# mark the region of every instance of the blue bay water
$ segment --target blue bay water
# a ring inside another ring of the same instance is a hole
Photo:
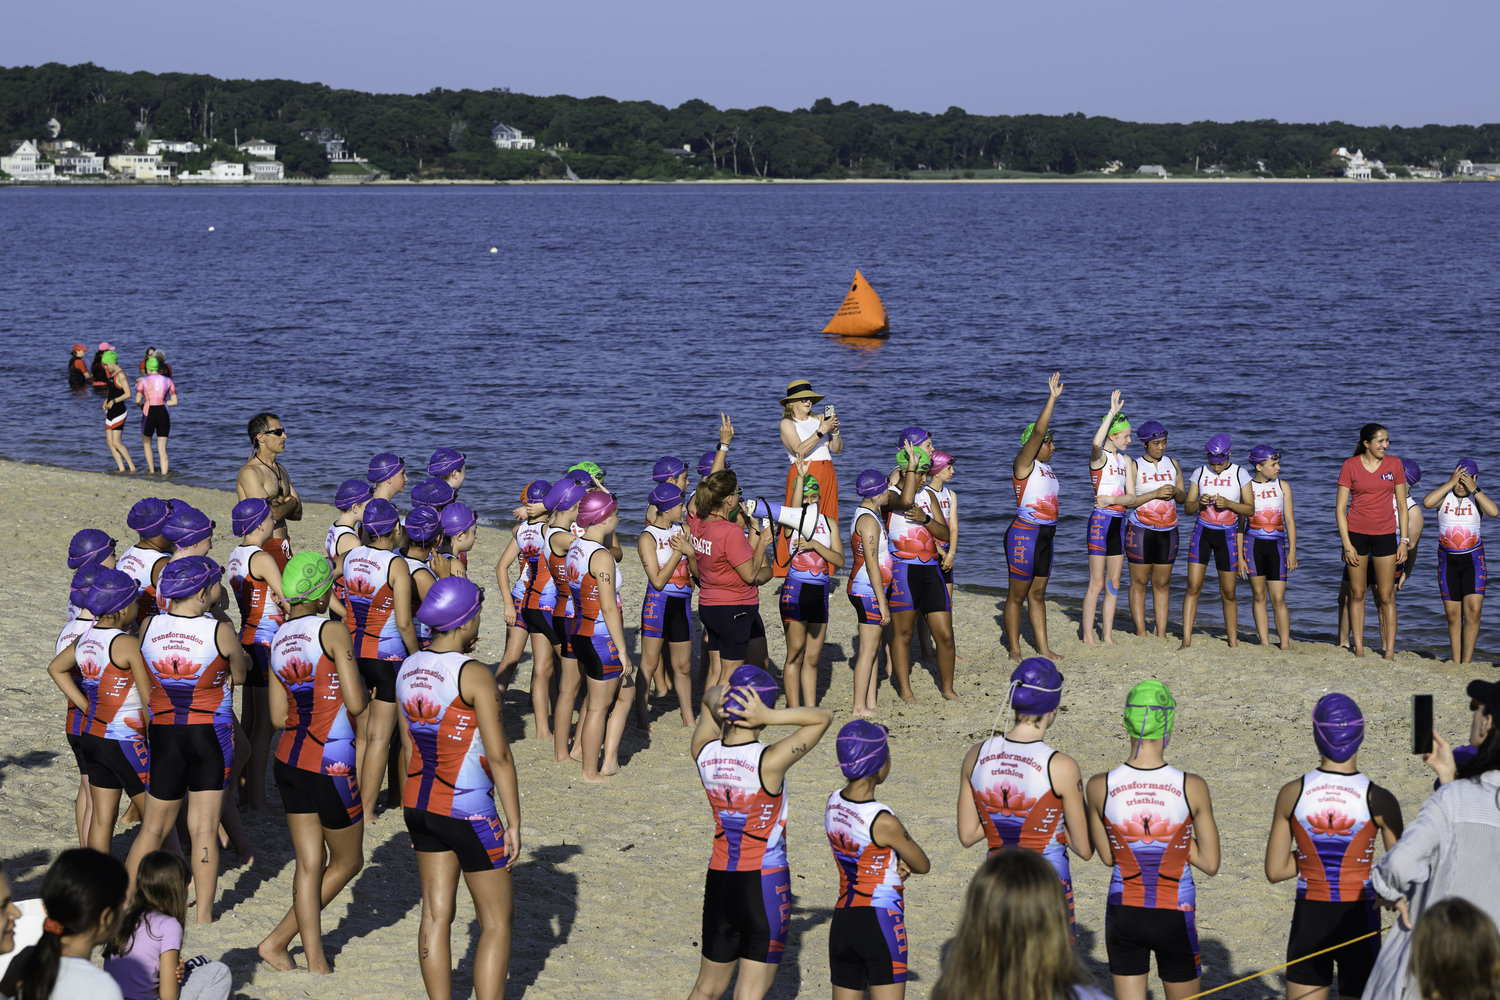
[[[1005,587],[1003,534],[1015,507],[1009,472],[1021,426],[1036,417],[1052,369],[1067,380],[1055,421],[1063,495],[1052,594],[1077,600],[1087,583],[1088,443],[1116,387],[1133,422],[1163,421],[1186,472],[1201,462],[1203,441],[1224,430],[1240,459],[1258,442],[1280,446],[1296,500],[1300,563],[1287,592],[1298,637],[1332,637],[1340,553],[1332,509],[1337,470],[1367,420],[1389,425],[1393,453],[1422,463],[1428,489],[1441,483],[1462,455],[1494,469],[1497,289],[1493,240],[1500,218],[1500,186],[1386,185],[918,185],[563,187],[429,187],[413,189],[0,190],[0,220],[11,239],[0,296],[0,343],[10,402],[0,413],[0,455],[91,470],[109,470],[97,395],[67,390],[62,366],[73,341],[115,343],[132,377],[148,344],[167,351],[183,402],[173,413],[173,473],[194,484],[229,488],[248,451],[244,423],[258,409],[276,410],[291,432],[285,461],[304,497],[325,501],[377,451],[395,450],[417,470],[437,446],[457,446],[471,456],[464,500],[501,523],[523,485],[588,457],[603,465],[633,528],[645,503],[652,461],[666,453],[690,460],[712,446],[721,409],[738,430],[730,458],[748,494],[778,498],[787,465],[775,432],[785,383],[807,376],[838,410],[849,447],[838,461],[846,533],[857,472],[892,464],[898,429],[919,423],[958,458],[962,536],[959,583]],[[1414,578],[1399,598],[1402,644],[1446,650],[1447,634],[1437,593],[1435,519],[1430,513]],[[851,342],[820,335],[857,266],[885,299],[895,331],[887,341]],[[1200,628],[1222,620],[1212,584],[1199,611]],[[1500,649],[1494,610],[1478,646]],[[1249,634],[1248,585],[1241,583],[1241,630]],[[124,437],[140,462],[134,409]],[[1174,581],[1174,621],[1185,571],[1181,558]]]

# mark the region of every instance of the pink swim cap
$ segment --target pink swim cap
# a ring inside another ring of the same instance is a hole
[[[579,509],[576,520],[578,525],[585,529],[604,522],[618,507],[617,499],[614,494],[601,490],[594,489],[587,492],[579,503]]]

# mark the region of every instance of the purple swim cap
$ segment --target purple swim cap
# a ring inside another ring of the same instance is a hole
[[[602,523],[618,509],[618,501],[615,495],[606,491],[595,489],[589,491],[580,502],[577,523],[585,529]]]
[[[1320,754],[1336,762],[1345,762],[1357,752],[1364,737],[1364,720],[1357,704],[1349,697],[1340,693],[1329,693],[1319,700],[1312,714],[1314,740]]]
[[[889,759],[888,734],[884,727],[863,719],[854,719],[840,729],[836,739],[836,749],[841,770],[847,779],[855,780],[878,773]]]
[[[657,507],[658,511],[664,511],[669,510],[684,502],[684,492],[673,483],[663,482],[652,490],[649,499],[651,503]]]
[[[72,579],[70,587],[70,603],[76,607],[86,608],[88,594],[94,582],[107,569],[98,563],[89,563],[78,569]]]
[[[1409,486],[1415,485],[1420,482],[1422,474],[1421,468],[1418,462],[1414,460],[1402,459],[1406,483]]]
[[[393,453],[379,453],[370,460],[368,469],[367,480],[373,484],[379,484],[391,478],[404,470],[404,460]]]
[[[861,497],[866,499],[879,496],[888,491],[889,487],[888,476],[876,469],[867,469],[857,477],[855,485],[856,493]]]
[[[451,486],[442,479],[434,477],[424,480],[411,490],[411,496],[414,503],[435,508],[440,510],[454,500],[455,493]]]
[[[368,500],[373,494],[373,488],[366,480],[356,479],[348,479],[343,482],[338,489],[335,496],[335,505],[339,510],[347,512],[355,506]]]
[[[552,484],[545,480],[539,479],[528,484],[521,497],[522,501],[526,503],[539,503],[543,501],[551,490]]]
[[[405,534],[413,543],[425,546],[441,536],[441,524],[439,512],[434,508],[426,506],[415,506],[404,521]]]
[[[587,489],[593,489],[593,478],[586,470],[574,468],[569,470],[564,474],[563,479],[575,482]]]
[[[102,530],[89,528],[81,530],[74,535],[70,542],[67,564],[68,569],[76,570],[87,564],[101,562],[114,551],[116,541]]]
[[[102,617],[124,609],[137,599],[139,592],[139,587],[134,578],[121,571],[101,567],[90,588],[83,606],[96,617]]]
[[[1042,657],[1031,657],[1023,660],[1011,673],[1008,700],[1017,713],[1031,715],[1045,715],[1059,707],[1064,678],[1052,660]]]
[[[241,538],[255,530],[271,512],[271,506],[265,498],[252,497],[238,502],[232,510],[232,530],[234,535]]]
[[[1463,458],[1456,463],[1457,467],[1472,477],[1477,478],[1479,474],[1479,468],[1474,460],[1467,458]]]
[[[1219,433],[1210,438],[1205,445],[1205,456],[1211,459],[1221,459],[1229,456],[1231,452],[1231,439],[1229,435],[1224,433]]]
[[[212,560],[205,556],[192,556],[171,561],[163,570],[157,586],[158,595],[170,600],[188,597],[214,585],[222,575],[222,569]]]
[[[1252,465],[1257,465],[1272,458],[1280,458],[1280,450],[1267,445],[1257,445],[1249,451],[1248,459]]]
[[[477,516],[463,502],[455,501],[440,512],[440,521],[444,534],[450,538],[455,537],[473,526],[477,523]]]
[[[665,456],[657,460],[653,470],[652,479],[658,483],[664,483],[668,480],[677,476],[686,471],[686,465],[682,460],[671,456]]]
[[[163,526],[162,534],[165,539],[176,547],[188,547],[211,537],[215,524],[204,513],[181,502],[174,504],[173,512]]]
[[[918,445],[928,440],[931,436],[925,429],[919,426],[910,426],[903,430],[898,441],[898,448],[903,448],[909,444]]]
[[[571,478],[564,477],[554,484],[542,502],[544,509],[552,512],[571,509],[581,500],[588,489]]]
[[[718,450],[705,452],[699,461],[697,468],[698,474],[702,477],[709,475],[712,471],[712,467],[718,452]],[[722,467],[729,470],[730,464],[726,454],[724,463]]]
[[[443,478],[464,468],[466,458],[465,454],[454,449],[442,448],[434,452],[427,466],[427,471],[430,476]]]
[[[1151,420],[1143,423],[1137,430],[1138,437],[1144,443],[1168,436],[1168,431],[1159,421]]]
[[[143,539],[158,537],[161,535],[161,529],[172,510],[171,504],[158,498],[145,498],[133,505],[127,517],[127,526],[140,534]]]
[[[467,579],[455,576],[442,579],[433,583],[416,613],[416,619],[436,631],[447,631],[461,627],[479,614],[483,601],[483,590]]]
[[[752,664],[743,664],[731,673],[728,683],[729,688],[751,687],[766,706],[774,708],[781,689],[774,679],[762,669]],[[739,722],[742,717],[736,709],[736,703],[731,696],[726,704],[725,714],[728,719]]]
[[[368,502],[362,517],[362,524],[372,536],[381,537],[391,532],[400,520],[398,509],[389,501],[379,497]]]

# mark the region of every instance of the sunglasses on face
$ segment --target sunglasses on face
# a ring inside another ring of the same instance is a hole
[[[276,436],[285,436],[286,432],[284,428],[279,428],[275,429],[271,429],[262,433],[264,433]]]

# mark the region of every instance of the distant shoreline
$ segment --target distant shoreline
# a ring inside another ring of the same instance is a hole
[[[1017,178],[953,178],[949,177],[813,179],[727,178],[692,180],[623,179],[603,180],[530,179],[524,180],[447,179],[405,180],[284,179],[279,181],[207,182],[175,183],[164,181],[102,180],[34,181],[0,181],[0,188],[94,188],[98,187],[208,189],[287,187],[392,187],[415,188],[430,186],[693,186],[798,185],[1020,185],[1051,184],[1076,185],[1103,184],[1173,185],[1226,184],[1339,184],[1373,186],[1496,183],[1492,178],[1392,178],[1382,181],[1326,177],[1307,178],[1217,177],[1075,176],[1057,175]]]

